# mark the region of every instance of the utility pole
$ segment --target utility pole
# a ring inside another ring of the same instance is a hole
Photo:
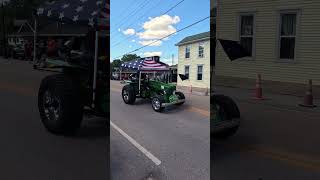
[[[173,68],[174,62],[174,54],[172,54],[172,68],[170,72],[171,76],[170,74],[170,82],[174,81],[173,80],[173,77],[175,69]]]
[[[172,54],[172,67],[174,64],[174,54]]]
[[[4,4],[5,0],[2,0],[1,3],[2,19],[2,23],[3,29],[2,27],[3,35],[3,46],[2,48],[3,52],[3,56],[4,58],[8,58],[7,55],[7,45],[6,34],[5,19],[5,11]]]

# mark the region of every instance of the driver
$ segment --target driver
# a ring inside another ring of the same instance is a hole
[[[142,86],[144,89],[148,89],[149,88],[148,85],[149,79],[149,75],[147,74],[142,74],[141,77],[142,82]]]

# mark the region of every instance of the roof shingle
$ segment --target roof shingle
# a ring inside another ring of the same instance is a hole
[[[186,37],[182,40],[176,44],[176,46],[185,45],[183,44],[188,44],[204,40],[209,40],[210,38],[210,31],[202,33],[201,33],[194,35]]]

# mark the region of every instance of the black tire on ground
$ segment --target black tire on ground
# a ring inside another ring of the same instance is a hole
[[[215,103],[219,105],[221,109],[220,110],[221,112],[222,110],[225,115],[223,116],[227,119],[225,120],[231,120],[235,118],[240,118],[240,112],[237,105],[236,104],[230,97],[222,95],[213,95],[211,98],[211,103]],[[236,133],[239,127],[239,125],[232,128],[226,129],[217,133],[213,132],[213,137],[217,139],[226,139]]]
[[[226,139],[234,135],[238,130],[239,126],[235,126],[235,127],[227,129],[226,129],[223,131],[217,133],[213,133],[213,138],[218,139]]]
[[[240,118],[240,112],[238,106],[236,104],[230,97],[222,95],[213,95],[211,98],[211,102],[213,102],[220,105],[224,110],[226,112],[226,116],[228,120],[235,118]]]
[[[41,119],[46,129],[52,133],[59,135],[71,135],[75,133],[77,129],[81,126],[81,122],[83,117],[83,103],[82,103],[79,83],[73,79],[62,74],[56,75],[51,75],[44,78],[41,83],[38,95],[38,106],[40,114]]]
[[[158,96],[153,97],[151,100],[153,110],[157,112],[162,112],[164,109],[164,107],[162,107],[162,103],[164,103],[164,98],[162,96],[156,95]]]
[[[136,100],[136,96],[135,91],[133,86],[129,85],[125,85],[122,89],[122,95],[123,101],[127,104],[132,104],[130,105],[134,104],[135,100]]]
[[[175,94],[177,95],[179,100],[185,99],[185,97],[183,93],[181,92],[176,92]],[[179,103],[175,104],[177,105],[181,105],[185,103],[183,102]]]

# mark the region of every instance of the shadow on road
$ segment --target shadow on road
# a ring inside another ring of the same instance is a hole
[[[137,99],[134,104],[135,105],[142,105],[149,104],[151,107],[151,100],[149,99]]]
[[[77,133],[73,138],[83,138],[92,139],[105,138],[109,137],[109,133],[110,125],[108,120],[104,118],[85,118],[83,121],[81,128],[79,129]]]
[[[165,114],[174,114],[180,112],[185,112],[192,107],[193,106],[191,106],[187,104],[182,104],[184,105],[174,105],[166,107],[164,111],[162,112]]]

